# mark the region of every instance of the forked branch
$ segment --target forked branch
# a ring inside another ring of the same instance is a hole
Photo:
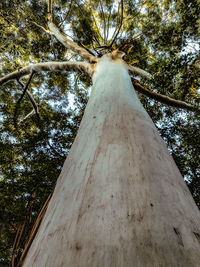
[[[51,34],[52,34],[67,48],[73,51],[82,57],[87,60],[91,63],[95,63],[97,62],[97,58],[89,53],[89,52],[74,42],[68,39],[66,35],[62,34],[58,28],[52,21],[52,0],[48,0],[48,26]]]
[[[95,63],[97,62],[97,58],[92,55],[87,51],[83,48],[78,45],[74,42],[70,40],[65,36],[67,35],[62,34],[55,24],[51,22],[47,24],[50,30],[51,34],[52,34],[67,48],[73,51],[82,57],[87,60],[91,63]]]
[[[83,71],[91,75],[92,71],[89,63],[79,62],[46,62],[44,63],[39,63],[30,65],[19,70],[13,72],[7,75],[0,79],[0,85],[1,85],[9,81],[14,79],[18,79],[33,72],[35,73],[39,72],[48,71],[54,72],[63,71],[78,71],[82,72]]]
[[[27,91],[29,86],[34,74],[34,72],[32,72],[27,83],[25,87],[23,86],[24,89],[22,94],[18,100],[15,108],[14,119],[15,119],[15,123],[16,125],[16,120],[18,108],[19,107],[22,100],[24,96]]]
[[[25,87],[24,88],[23,92],[21,96],[17,102],[18,106],[19,105],[24,96],[28,89],[28,87],[33,77],[34,73],[35,72],[32,72],[28,81]]]
[[[31,94],[27,88],[26,93],[33,107],[33,110],[20,121],[21,122],[28,118],[29,117],[33,114],[37,114],[36,115],[38,118],[39,120],[40,118],[38,105]],[[19,80],[17,80],[19,84],[20,84],[22,88],[25,88],[24,84]]]
[[[161,94],[154,92],[143,86],[137,80],[133,78],[131,78],[132,83],[135,89],[136,90],[141,93],[147,96],[160,102],[169,106],[171,106],[188,110],[192,111],[199,110],[198,108],[193,105],[187,103],[183,101],[177,100]]]

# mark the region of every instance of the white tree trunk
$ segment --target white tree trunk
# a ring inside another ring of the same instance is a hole
[[[24,266],[49,267],[171,267],[200,267],[200,213],[181,175],[156,129],[152,121],[140,103],[134,90],[124,63],[120,60],[112,61],[105,55],[98,64],[93,78],[94,86],[77,136],[59,178],[53,195],[40,227],[26,257]]]

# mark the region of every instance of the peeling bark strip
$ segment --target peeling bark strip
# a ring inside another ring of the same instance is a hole
[[[89,73],[87,74],[91,74],[92,71],[91,70],[90,64],[82,62],[47,62],[43,63],[39,63],[30,65],[19,70],[11,73],[7,75],[0,79],[0,85],[4,84],[5,83],[10,80],[17,79],[18,79],[33,72],[35,73],[45,71],[57,72],[58,71],[83,71]]]
[[[200,243],[200,234],[196,232],[193,232],[199,243]]]
[[[93,78],[93,88],[76,138],[65,162],[42,222],[25,258],[23,267],[128,267],[199,267],[200,259],[200,245],[193,232],[197,233],[200,229],[200,213],[179,171],[157,131],[152,121],[142,106],[132,85],[126,66],[121,59],[112,60],[112,55],[106,55],[101,58],[97,64]],[[174,225],[179,227],[173,229]]]
[[[50,22],[49,24],[48,22],[48,26],[51,32],[65,47],[70,49],[75,52],[79,55],[87,60],[91,63],[95,63],[97,62],[97,58],[93,56],[83,48],[79,46],[75,43],[67,38],[64,34],[61,33],[54,23]]]
[[[174,227],[175,228],[173,228],[175,233],[177,236],[178,244],[182,246],[184,246],[183,243],[182,239],[181,234],[178,229]]]

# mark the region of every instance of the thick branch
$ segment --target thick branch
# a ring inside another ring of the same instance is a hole
[[[128,70],[129,70],[131,74],[135,75],[139,75],[139,76],[147,79],[151,79],[152,78],[151,74],[137,67],[129,65],[126,66],[128,66]]]
[[[89,61],[91,63],[95,63],[97,62],[97,58],[93,56],[87,51],[83,48],[79,46],[74,42],[68,39],[67,38],[64,34],[63,35],[57,27],[56,27],[54,23],[50,22],[49,24],[48,22],[48,26],[52,34],[66,47],[78,54],[82,57]]]
[[[161,94],[157,93],[156,93],[141,85],[136,79],[132,78],[131,79],[132,83],[136,91],[137,90],[139,92],[144,94],[149,97],[167,105],[175,107],[184,109],[193,111],[198,110],[198,108],[194,106],[183,101],[177,100]]]
[[[89,73],[87,74],[91,74],[91,69],[90,64],[82,62],[44,62],[46,63],[41,63],[33,64],[29,66],[23,68],[17,71],[15,71],[7,75],[0,79],[0,85],[1,85],[9,81],[9,80],[18,79],[33,72],[35,73],[45,71],[57,72],[58,71],[83,71]]]

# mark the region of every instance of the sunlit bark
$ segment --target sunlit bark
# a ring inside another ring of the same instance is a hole
[[[97,65],[93,80],[93,89],[77,136],[62,170],[49,205],[38,232],[28,252],[23,266],[74,267],[155,267],[159,266],[182,267],[198,267],[200,262],[200,214],[188,189],[166,147],[157,132],[150,118],[140,103],[134,90],[125,65],[120,59],[113,61],[108,56],[104,56]]]
[[[43,62],[45,63],[40,63],[32,64],[26,67],[22,68],[7,75],[0,79],[0,85],[5,83],[9,81],[14,79],[18,79],[34,72],[35,73],[46,71],[54,72],[63,71],[84,71],[88,73],[91,73],[91,69],[90,64],[82,62]]]

